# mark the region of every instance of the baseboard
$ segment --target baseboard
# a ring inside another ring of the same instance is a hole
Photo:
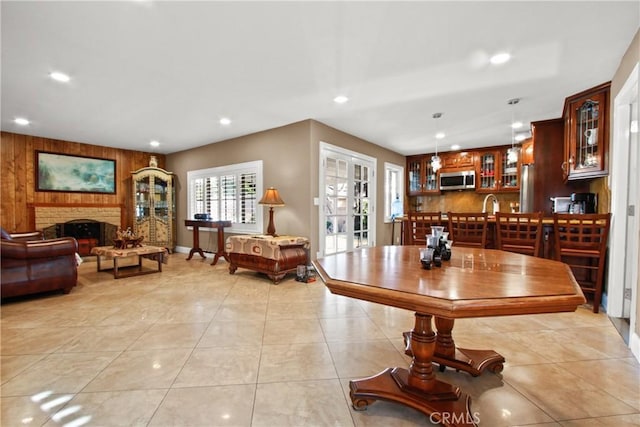
[[[174,253],[178,253],[189,254],[191,249],[191,248],[179,246],[175,246]],[[204,252],[206,258],[212,258],[214,257],[214,253],[206,252]],[[193,255],[198,257],[196,258],[201,258],[199,254],[198,255],[197,253]]]

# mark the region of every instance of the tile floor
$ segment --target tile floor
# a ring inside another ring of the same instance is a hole
[[[96,262],[85,262],[79,268],[79,285],[68,295],[56,295],[3,304],[1,308],[1,426],[25,426],[419,426],[432,425],[424,414],[380,400],[361,413],[352,410],[348,396],[348,380],[377,373],[387,367],[408,365],[401,334],[413,326],[413,313],[329,294],[320,281],[303,285],[290,276],[276,287],[265,277],[243,269],[229,276],[224,260],[216,266],[194,259],[186,263],[184,254],[173,254],[162,273],[117,280],[107,273],[96,273]],[[586,307],[574,313],[477,319],[458,321],[454,330],[457,343],[472,348],[493,348],[507,359],[503,374],[486,373],[476,378],[449,370],[437,376],[460,386],[473,397],[472,408],[483,426],[640,426],[640,366],[604,314],[594,314]]]

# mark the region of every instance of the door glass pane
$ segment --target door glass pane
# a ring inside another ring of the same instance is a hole
[[[343,157],[326,153],[324,159],[324,181],[322,185],[324,193],[323,219],[324,224],[321,228],[321,238],[324,243],[324,255],[347,251],[369,244],[370,233],[368,227],[370,210],[369,187],[370,181],[373,177],[372,168],[367,164],[359,162],[348,156]]]

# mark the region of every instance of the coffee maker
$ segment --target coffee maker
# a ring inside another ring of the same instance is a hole
[[[571,193],[571,203],[569,209],[569,213],[580,214],[587,214],[596,213],[597,207],[597,195],[594,193]]]

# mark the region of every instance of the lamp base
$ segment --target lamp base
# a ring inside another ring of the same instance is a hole
[[[267,235],[271,235],[273,237],[277,237],[276,231],[274,223],[273,216],[274,210],[273,212],[273,207],[270,207],[269,212],[269,223],[267,229]]]

